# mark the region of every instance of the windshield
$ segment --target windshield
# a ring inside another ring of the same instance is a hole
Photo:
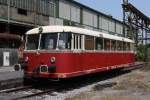
[[[40,49],[44,50],[42,49],[47,50],[56,49],[57,45],[57,41],[58,33],[52,33],[48,34],[43,34],[41,38],[41,39]]]
[[[35,34],[31,34],[33,35],[28,35],[27,38],[27,46],[26,44],[27,50],[37,50],[38,49],[39,35]]]
[[[71,38],[72,40],[71,36],[71,32],[70,34],[68,33],[45,33],[41,35],[41,36],[40,45],[39,49],[42,50],[55,50],[57,49],[62,50],[67,49],[71,49]],[[39,41],[39,37],[40,35],[34,34],[30,35],[28,35],[27,38],[27,46],[26,44],[27,50],[37,50],[38,48]]]

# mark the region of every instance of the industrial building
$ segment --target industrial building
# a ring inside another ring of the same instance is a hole
[[[22,36],[26,33],[25,32],[34,27],[36,27],[46,25],[65,25],[81,27],[90,29],[107,33],[122,36],[126,36],[127,32],[128,32],[126,26],[120,21],[114,18],[110,15],[105,14],[86,6],[77,2],[78,1],[72,0],[0,0],[0,33],[4,33],[7,32],[13,34],[17,34]],[[1,50],[1,54],[0,55],[3,55],[4,50]],[[3,65],[1,61],[0,66]],[[1,59],[3,58],[5,57],[1,57]]]
[[[102,31],[112,34],[116,34],[121,35],[123,34],[123,24],[122,22],[115,19],[110,15],[107,15],[88,7],[75,1],[71,0],[0,0],[0,26],[1,28],[0,33],[10,31],[10,33],[20,34],[21,35],[25,33],[28,29],[38,26],[45,25],[69,25],[83,27],[90,29]],[[9,25],[9,30],[8,27],[8,23]]]

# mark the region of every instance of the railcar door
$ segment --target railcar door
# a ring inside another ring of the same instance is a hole
[[[10,56],[9,57],[10,53],[8,52],[3,52],[3,66],[9,66],[10,64],[9,58]]]

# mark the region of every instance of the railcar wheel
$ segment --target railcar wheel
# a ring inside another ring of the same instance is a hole
[[[30,78],[24,77],[23,80],[23,84],[26,85],[30,85],[35,83],[35,81],[34,80]]]
[[[121,68],[120,68],[115,69],[119,72],[123,70],[125,68],[123,67]]]

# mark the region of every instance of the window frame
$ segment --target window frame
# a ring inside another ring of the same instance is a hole
[[[71,43],[72,41],[71,45],[72,43],[71,50],[83,50],[84,46],[83,48],[83,38],[84,38],[82,34],[72,33],[72,39]]]

